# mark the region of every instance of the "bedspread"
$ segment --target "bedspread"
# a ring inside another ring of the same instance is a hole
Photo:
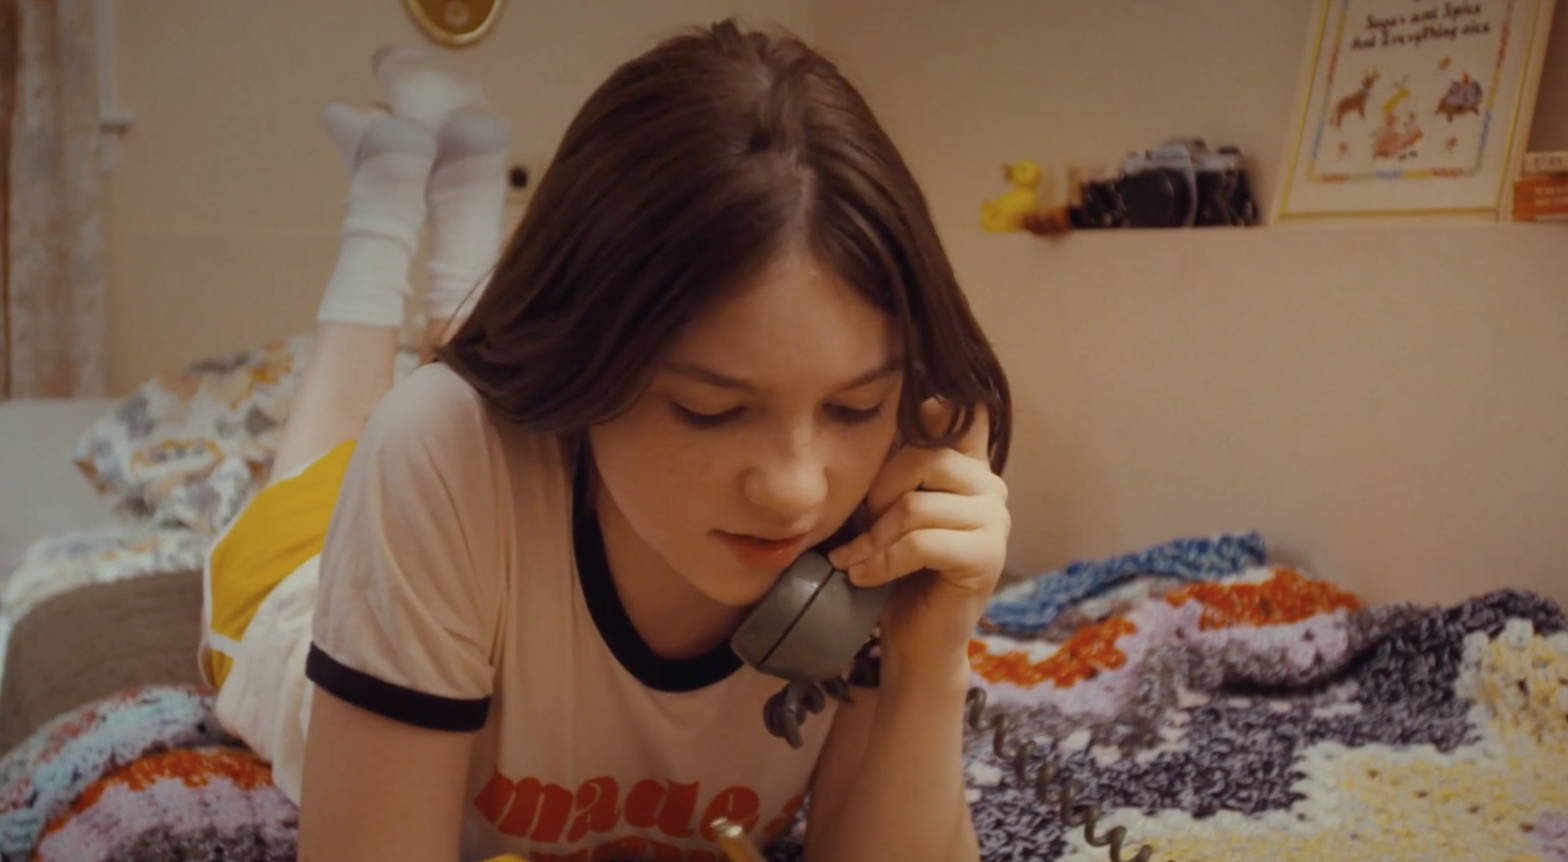
[[[1095,833],[1125,828],[1124,859],[1147,843],[1153,858],[1190,861],[1233,859],[1530,860],[1568,862],[1568,624],[1557,605],[1533,594],[1505,589],[1445,608],[1398,605],[1369,607],[1335,585],[1286,567],[1255,565],[1232,577],[1131,576],[1032,621],[1027,637],[988,626],[969,645],[973,680],[984,701],[963,751],[972,813],[985,860],[1102,860],[1109,851],[1086,841],[1084,824],[1064,822],[1062,795],[1069,787],[1075,822],[1093,806]],[[291,859],[298,815],[271,783],[266,768],[212,722],[210,692],[166,686],[139,690],[62,716],[0,762],[0,859],[166,859]],[[774,860],[800,859],[799,828],[767,851]],[[1000,721],[1009,727],[1000,757],[990,727]],[[1035,781],[1044,769],[1046,802],[1037,797]]]

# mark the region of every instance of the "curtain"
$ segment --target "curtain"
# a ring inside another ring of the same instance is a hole
[[[103,395],[107,382],[99,107],[97,91],[97,49],[92,0],[0,0],[0,394],[0,398]]]

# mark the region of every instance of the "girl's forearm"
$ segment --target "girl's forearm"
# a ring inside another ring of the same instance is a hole
[[[810,862],[870,862],[877,859],[946,862],[978,859],[978,848],[965,795],[962,760],[964,700],[969,680],[967,659],[961,652],[947,660],[917,663],[899,662],[895,656],[884,654],[877,712],[860,773],[855,777],[843,810],[825,813],[831,818],[821,845],[810,848]]]

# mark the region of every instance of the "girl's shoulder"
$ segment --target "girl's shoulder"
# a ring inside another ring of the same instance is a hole
[[[477,390],[447,365],[440,362],[431,362],[418,367],[391,388],[378,410],[396,411],[401,419],[437,424],[462,416],[480,417],[485,411],[484,404]]]
[[[531,476],[536,482],[541,475],[553,474],[564,461],[565,451],[558,435],[522,429],[491,408],[472,385],[444,363],[432,362],[417,368],[391,389],[373,414],[365,432],[367,440],[405,454],[424,453],[440,466],[480,479],[508,474]]]
[[[449,452],[473,455],[489,449],[498,442],[502,430],[476,389],[448,366],[439,362],[431,362],[414,370],[388,392],[372,414],[366,435],[379,435],[400,443],[438,447]]]

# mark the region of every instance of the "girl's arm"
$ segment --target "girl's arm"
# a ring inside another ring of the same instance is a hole
[[[320,580],[311,627],[311,660],[305,664],[312,700],[301,784],[301,858],[314,862],[346,860],[450,862],[458,857],[469,760],[475,734],[486,722],[495,674],[488,647],[499,639],[505,565],[500,553],[512,527],[495,474],[503,460],[476,394],[441,365],[417,370],[382,399],[360,437],[344,476],[320,557]]]
[[[876,519],[867,532],[829,554],[831,562],[861,586],[898,582],[881,621],[881,690],[874,698],[858,692],[861,702],[841,709],[823,751],[814,783],[807,853],[811,862],[845,862],[867,860],[974,860],[979,854],[963,785],[962,752],[969,641],[1001,573],[1010,526],[1006,485],[987,462],[988,424],[985,408],[977,406],[973,423],[952,448],[903,448],[891,456],[870,488],[866,503]],[[952,408],[933,398],[922,405],[922,416],[933,429],[945,428]]]
[[[314,686],[303,773],[298,858],[303,862],[339,862],[352,859],[382,862],[433,862],[457,859],[470,752],[475,734],[424,729],[371,713]]]
[[[962,767],[962,719],[969,676],[966,657],[958,654],[944,671],[933,667],[910,668],[884,652],[880,690],[853,690],[854,704],[840,706],[813,781],[806,854],[807,862],[836,862],[840,860],[941,860],[947,862],[978,859],[978,848],[965,795]]]

